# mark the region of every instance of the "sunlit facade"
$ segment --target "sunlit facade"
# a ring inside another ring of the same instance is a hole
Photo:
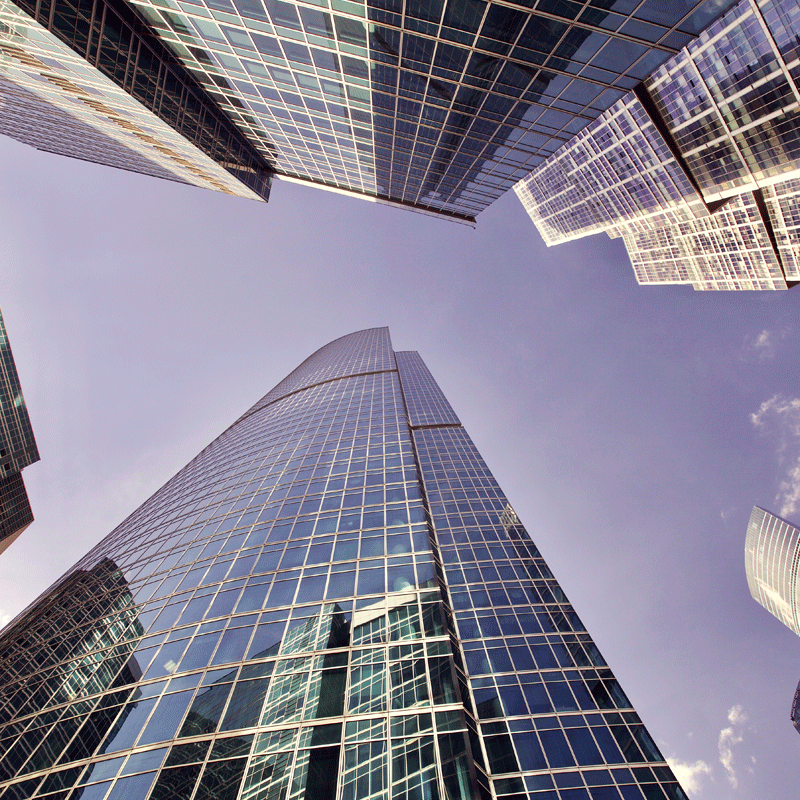
[[[535,800],[684,800],[685,794],[417,352],[393,352],[387,328],[352,333],[323,347],[233,424],[23,613],[0,635],[0,791],[4,800],[35,798],[95,800],[358,800],[531,798]]]
[[[25,134],[35,146],[75,155],[87,125],[94,130],[86,158],[110,142],[113,152],[96,160],[246,196],[267,197],[272,175],[473,224],[476,215],[675,53],[732,4],[732,0],[683,0],[671,4],[652,0],[499,2],[477,0],[154,0],[3,0],[3,18],[11,33],[0,34],[0,91],[13,98],[23,90],[52,107],[55,118],[46,131]],[[22,96],[1,132],[22,128],[29,99]],[[60,143],[57,131],[66,124],[68,140]],[[27,62],[28,43],[36,61]],[[215,129],[225,142],[217,147]],[[48,117],[40,112],[39,130]]]
[[[0,554],[33,522],[33,516],[21,472],[26,467],[36,462],[40,459],[3,318],[0,313]]]
[[[784,520],[758,507],[754,507],[748,525],[745,547],[745,563],[748,586],[754,599],[794,632],[800,636],[800,620],[798,605],[800,598],[800,585],[797,578],[798,563],[800,559],[800,530]]]
[[[639,284],[686,283],[697,289],[785,289],[800,279],[796,210],[800,196],[800,86],[796,78],[800,64],[800,12],[794,0],[742,0],[643,82],[514,187],[548,246],[602,231],[624,240]]]
[[[53,21],[41,26],[30,17],[38,5],[0,0],[0,132],[42,150],[254,199],[268,199],[272,176],[271,166],[256,153],[194,85],[190,77],[146,31],[137,29],[135,18],[123,19],[106,10],[101,0],[85,8],[62,2],[39,4],[39,15]],[[94,32],[93,49],[96,66],[85,59],[89,30]]]
[[[784,520],[758,507],[753,507],[748,525],[745,544],[745,571],[751,596],[768,611],[796,634],[800,636],[800,613],[798,609],[800,594],[797,572],[800,561],[800,530]],[[791,707],[790,718],[795,729],[800,733],[800,683],[794,694]]]

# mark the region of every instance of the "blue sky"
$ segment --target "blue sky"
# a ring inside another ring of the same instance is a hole
[[[800,670],[800,641],[750,598],[744,576],[742,544],[753,503],[800,523],[800,289],[782,293],[697,293],[686,287],[637,287],[621,242],[598,236],[547,250],[513,194],[508,194],[480,216],[477,229],[277,181],[268,206],[46,154],[0,137],[0,251],[5,255],[0,300],[42,459],[24,472],[37,522],[0,558],[0,616],[13,616],[318,346],[356,329],[389,324],[395,348],[420,351],[660,746],[695,799],[791,798],[800,780],[800,738],[787,719]]]

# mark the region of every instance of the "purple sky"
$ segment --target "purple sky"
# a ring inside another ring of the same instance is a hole
[[[683,287],[638,287],[621,243],[599,236],[547,250],[513,193],[480,215],[477,229],[277,181],[267,205],[45,154],[0,136],[0,248],[4,261],[0,300],[42,460],[24,473],[37,522],[0,558],[0,619],[9,620],[310,353],[334,338],[365,327],[390,325],[395,348],[419,350],[661,748],[674,762],[689,794],[699,800],[790,798],[800,782],[800,739],[787,718],[800,670],[800,641],[749,597],[742,564],[746,525],[753,503],[800,523],[800,288],[781,293],[699,293]]]

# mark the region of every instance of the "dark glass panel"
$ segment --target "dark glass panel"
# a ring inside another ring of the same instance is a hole
[[[506,734],[498,736],[489,736],[484,739],[489,760],[489,767],[492,774],[500,774],[508,772],[515,772],[519,771],[519,767],[512,743],[510,737]]]
[[[182,671],[186,671],[206,666],[209,662],[211,655],[220,637],[219,632],[214,632],[197,636],[193,639],[181,661],[180,668]]]
[[[220,727],[220,731],[227,731],[250,727],[258,725],[264,703],[264,699],[269,686],[269,679],[243,681],[238,683],[235,688],[224,719]]]
[[[563,732],[559,730],[547,730],[539,732],[544,751],[550,766],[554,768],[571,767],[575,765],[575,761],[565,739]]]
[[[139,741],[140,746],[161,741],[165,741],[173,738],[193,696],[193,690],[162,696],[153,716],[144,731]]]
[[[513,739],[521,770],[542,770],[547,769],[547,764],[536,734],[532,731],[513,734]]]
[[[237,628],[227,630],[223,636],[210,664],[215,665],[224,664],[241,660],[243,657],[253,629],[249,627]]]
[[[338,716],[343,714],[347,669],[328,669],[322,671],[318,706],[314,717],[319,718]]]
[[[137,775],[121,778],[116,783],[111,793],[108,795],[107,800],[128,800],[131,798],[141,798],[146,797],[156,777],[156,772],[150,772]]]
[[[194,800],[236,800],[247,760],[243,758],[224,761],[209,762],[206,767],[200,780]]]
[[[201,768],[200,763],[188,766],[181,766],[162,770],[150,796],[149,800],[189,800],[194,789],[195,784]]]
[[[566,735],[568,739],[579,765],[584,766],[602,764],[603,760],[591,735],[588,729],[580,728],[571,728],[566,730]]]
[[[200,689],[188,712],[185,720],[178,734],[179,738],[202,735],[215,732],[230,693],[232,684],[228,683],[223,683]]]
[[[139,702],[131,703],[125,706],[114,726],[99,751],[101,753],[108,753],[128,748],[133,745],[148,718],[156,703],[156,699],[150,699]]]

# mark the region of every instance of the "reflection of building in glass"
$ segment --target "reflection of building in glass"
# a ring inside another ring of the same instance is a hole
[[[271,174],[467,222],[695,36],[733,0],[684,0],[678,4],[649,2],[573,4],[569,2],[501,3],[482,0],[293,0],[91,0],[82,4],[59,0],[0,0],[0,15],[8,31],[0,35],[0,90],[9,120],[0,130],[42,148],[251,197],[268,195]]]
[[[136,683],[142,675],[133,653],[138,640],[144,632],[126,582],[114,561],[104,557],[92,569],[73,571],[52,590],[47,604],[38,604],[5,631],[0,647],[0,740],[4,745],[5,756],[0,760],[0,777],[4,780],[13,775],[21,762],[26,761],[28,771],[48,770],[65,750],[69,761],[84,758],[96,749],[111,727],[119,709],[111,706],[137,694]],[[45,717],[52,723],[44,729],[24,722]],[[69,744],[73,734],[79,729],[82,736]],[[81,696],[93,699],[75,703]]]
[[[639,283],[689,283],[696,289],[782,289],[800,280],[800,255],[796,209],[800,192],[800,84],[796,81],[800,52],[797,4],[793,0],[741,1],[695,40],[653,72],[647,80],[605,112],[514,187],[548,246],[605,230],[612,237],[623,237]]]
[[[34,521],[24,483],[20,471],[40,459],[3,319],[0,314],[0,554]]]
[[[517,798],[542,792],[541,798],[584,796],[684,800],[684,795],[652,740],[418,354],[394,352],[386,328],[347,335],[319,350],[230,427],[81,561],[65,579],[21,616],[0,640],[6,714],[0,727],[0,791],[8,798],[69,798],[160,800],[347,800]],[[118,590],[88,592],[64,614],[65,588],[104,570]],[[28,639],[47,618],[60,621],[34,664]],[[136,675],[121,665],[137,663]]]

